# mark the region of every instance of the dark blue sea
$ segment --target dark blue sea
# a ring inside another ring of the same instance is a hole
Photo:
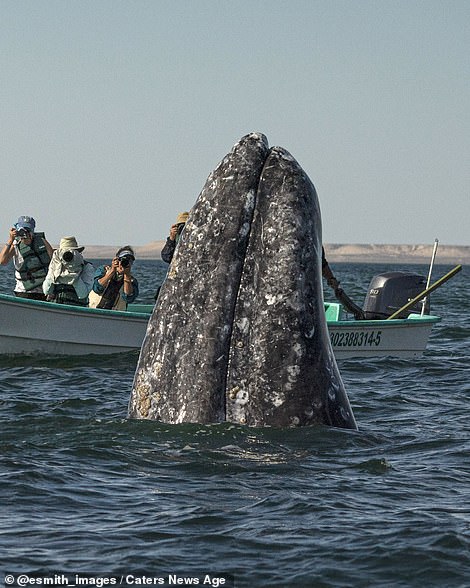
[[[470,267],[464,270],[431,296],[431,310],[443,319],[433,330],[427,351],[421,359],[359,359],[340,362],[340,369],[359,427],[358,432],[321,427],[290,429],[255,429],[231,424],[174,426],[125,418],[137,354],[99,358],[0,358],[0,579],[7,585],[45,585],[44,577],[56,586],[77,581],[84,585],[184,585],[258,587],[440,587],[469,587],[470,577]],[[347,293],[361,306],[370,280],[376,274],[394,269],[418,271],[427,277],[428,266],[400,266],[361,264],[331,264]],[[150,302],[166,268],[160,262],[146,261],[134,265],[141,287],[141,302]],[[12,267],[0,268],[0,292],[12,291]],[[434,266],[433,279],[443,276],[452,266]]]

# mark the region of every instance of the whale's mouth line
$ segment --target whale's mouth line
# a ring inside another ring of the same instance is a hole
[[[241,292],[241,284],[247,259],[247,255],[250,245],[250,239],[252,234],[253,224],[257,210],[259,188],[262,176],[271,151],[276,148],[272,148],[267,152],[264,163],[259,175],[254,196],[253,204],[249,221],[249,229],[247,235],[245,247],[243,254],[243,261],[238,276],[238,280],[236,284],[236,295],[233,302],[230,325],[230,334],[228,338],[226,365],[223,387],[223,414],[225,422],[227,415],[227,394],[234,394],[234,390],[228,390],[228,382],[231,364],[231,353],[234,336],[234,322],[236,311],[238,305]]]

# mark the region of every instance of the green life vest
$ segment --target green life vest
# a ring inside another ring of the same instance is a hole
[[[47,274],[49,265],[51,258],[48,252],[44,238],[44,233],[34,233],[33,240],[29,246],[22,241],[20,241],[17,248],[23,259],[22,265],[17,271],[20,279],[26,291],[32,290],[41,286]]]
[[[54,284],[54,288],[51,297],[54,302],[60,304],[66,304],[80,306],[88,306],[88,299],[79,299],[76,292],[74,286],[67,284]]]

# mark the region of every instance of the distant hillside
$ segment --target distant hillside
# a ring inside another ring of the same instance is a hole
[[[161,259],[160,256],[161,251],[166,241],[154,241],[144,246],[136,246],[132,248],[135,250],[137,259]],[[92,259],[112,259],[116,252],[120,246],[108,246],[87,245],[84,252],[85,257]]]
[[[375,263],[429,263],[432,254],[433,244],[425,245],[344,244],[324,244],[327,259],[332,262]],[[470,246],[463,246],[443,245],[439,244],[436,263],[463,264],[470,264]],[[137,259],[160,259],[160,254],[165,241],[154,241],[146,245],[135,248]],[[85,256],[92,259],[111,259],[118,248],[117,246],[91,246],[86,247]]]
[[[325,244],[325,250],[327,258],[333,262],[351,262],[358,263],[362,262],[381,263],[423,263],[428,264],[431,258],[434,244],[422,245],[413,245],[359,244]],[[470,246],[461,246],[445,245],[439,244],[435,263],[465,264],[470,264]]]

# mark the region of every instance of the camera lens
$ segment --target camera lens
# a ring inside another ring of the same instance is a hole
[[[62,256],[63,262],[64,260],[67,264],[68,263],[72,261],[74,256],[73,251],[65,251]]]
[[[125,268],[129,266],[130,264],[130,259],[127,257],[122,257],[124,258],[120,258],[120,263],[123,268]]]

